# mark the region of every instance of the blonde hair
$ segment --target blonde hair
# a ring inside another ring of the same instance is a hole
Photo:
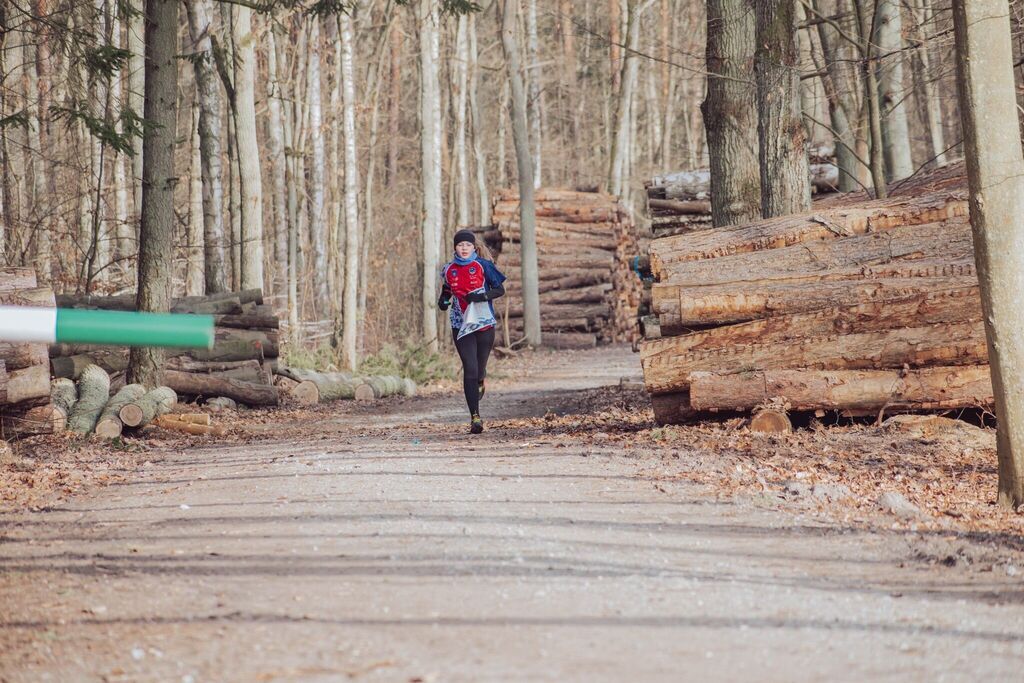
[[[490,261],[494,262],[494,257],[487,244],[483,241],[482,237],[477,237],[478,240],[475,244],[475,248],[478,256]]]

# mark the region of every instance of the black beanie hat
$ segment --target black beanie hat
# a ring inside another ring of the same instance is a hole
[[[462,242],[469,242],[475,245],[475,234],[470,230],[464,229],[456,232],[453,239],[453,247]]]

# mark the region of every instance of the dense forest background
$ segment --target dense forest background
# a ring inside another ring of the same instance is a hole
[[[437,191],[425,187],[424,158],[440,166],[441,262],[457,227],[486,225],[494,189],[515,186],[516,168],[509,111],[510,88],[501,40],[502,3],[372,0],[344,3],[261,3],[184,0],[178,13],[173,294],[184,295],[261,286],[290,321],[292,340],[314,347],[350,334],[361,358],[386,344],[421,339],[424,278],[424,213]],[[0,250],[7,265],[33,264],[58,292],[122,293],[134,291],[141,196],[141,136],[150,124],[144,113],[142,0],[6,0],[0,7],[0,227]],[[643,182],[654,174],[709,166],[707,132],[724,119],[709,99],[701,115],[710,77],[738,83],[754,78],[753,62],[728,75],[712,61],[707,36],[728,41],[741,23],[755,21],[753,2],[673,0],[523,1],[518,14],[518,37],[527,89],[530,143],[537,185],[605,189],[621,195],[643,225]],[[803,127],[811,147],[834,147],[842,189],[879,191],[872,170],[891,182],[961,156],[951,13],[947,3],[928,0],[815,0],[794,4]],[[440,133],[434,153],[421,144],[430,108],[439,114]],[[885,165],[872,168],[874,128],[878,128]],[[1018,52],[1024,19],[1019,3],[1011,5]]]

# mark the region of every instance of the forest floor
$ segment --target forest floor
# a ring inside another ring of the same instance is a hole
[[[899,426],[818,427],[786,435],[753,435],[734,422],[659,429],[642,391],[619,388],[619,378],[639,375],[637,357],[619,346],[586,352],[525,354],[495,363],[484,404],[487,432],[469,437],[461,397],[447,389],[365,406],[346,402],[300,410],[254,411],[216,418],[235,427],[226,438],[182,437],[157,431],[114,448],[61,436],[16,443],[15,458],[0,465],[0,681],[491,681],[1016,679],[1024,662],[1024,516],[996,508],[993,432],[949,421]]]

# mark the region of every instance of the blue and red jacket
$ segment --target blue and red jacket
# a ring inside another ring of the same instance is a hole
[[[488,297],[488,303],[492,316],[495,316],[493,299],[504,294],[503,284],[506,278],[491,261],[478,256],[466,265],[461,265],[454,261],[447,263],[442,270],[442,279],[451,288],[452,294],[449,312],[451,327],[457,329],[461,328],[463,323],[462,314],[468,305],[466,297],[469,293],[483,288]],[[494,325],[489,325],[480,329],[488,329]],[[442,309],[448,306],[441,305]]]

